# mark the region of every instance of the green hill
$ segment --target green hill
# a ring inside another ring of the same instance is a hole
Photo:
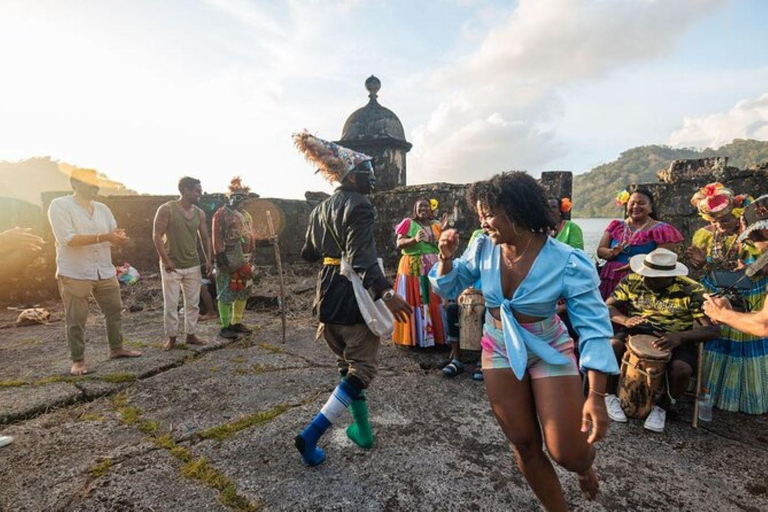
[[[740,168],[746,168],[768,160],[768,141],[735,139],[733,142],[716,149],[707,148],[702,150],[687,148],[674,148],[658,145],[641,146],[625,151],[615,161],[595,167],[591,171],[574,177],[573,193],[574,201],[573,217],[613,217],[619,213],[614,201],[616,194],[629,184],[657,182],[656,173],[665,168],[675,159],[692,159],[719,156],[729,156],[729,165]]]

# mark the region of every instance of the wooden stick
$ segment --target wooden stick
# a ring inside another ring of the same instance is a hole
[[[698,426],[698,421],[699,403],[701,386],[703,350],[703,343],[697,343],[697,369],[695,395],[694,393],[695,398],[693,414],[692,427],[697,430]]]
[[[279,243],[276,241],[274,245],[275,249],[275,256],[277,269],[279,274],[280,292],[280,304],[282,328],[282,342],[285,343],[286,339],[286,324],[285,301],[285,290],[283,272],[280,252]],[[271,237],[275,237],[275,231],[270,210],[266,211],[268,225]]]

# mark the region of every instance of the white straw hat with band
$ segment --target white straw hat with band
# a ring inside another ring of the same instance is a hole
[[[677,253],[663,248],[659,248],[649,253],[633,256],[630,260],[630,267],[632,271],[640,275],[648,277],[666,277],[687,276],[689,271],[685,265],[677,261]]]

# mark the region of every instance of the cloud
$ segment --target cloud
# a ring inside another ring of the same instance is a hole
[[[431,84],[441,100],[427,122],[413,130],[414,152],[409,165],[414,181],[420,182],[438,179],[449,181],[468,181],[510,168],[540,170],[548,162],[566,153],[568,149],[558,142],[554,126],[565,108],[559,92],[576,84],[599,79],[618,69],[658,58],[667,54],[688,28],[721,4],[724,0],[682,0],[674,2],[651,0],[592,1],[584,0],[520,0],[516,8],[490,27],[471,52],[432,74]]]
[[[755,99],[739,101],[736,105],[727,112],[695,117],[686,117],[683,121],[683,126],[672,134],[669,139],[669,144],[678,147],[696,147],[703,148],[708,147],[717,148],[732,142],[734,138],[747,139],[768,140],[768,92]]]

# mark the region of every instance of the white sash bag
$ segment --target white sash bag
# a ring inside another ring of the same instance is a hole
[[[394,330],[394,316],[387,307],[382,299],[374,300],[365,288],[361,279],[357,273],[342,254],[340,266],[340,273],[346,277],[352,283],[357,304],[364,319],[371,332],[380,337],[387,337],[391,336]],[[383,261],[378,257],[378,262],[383,271]]]

